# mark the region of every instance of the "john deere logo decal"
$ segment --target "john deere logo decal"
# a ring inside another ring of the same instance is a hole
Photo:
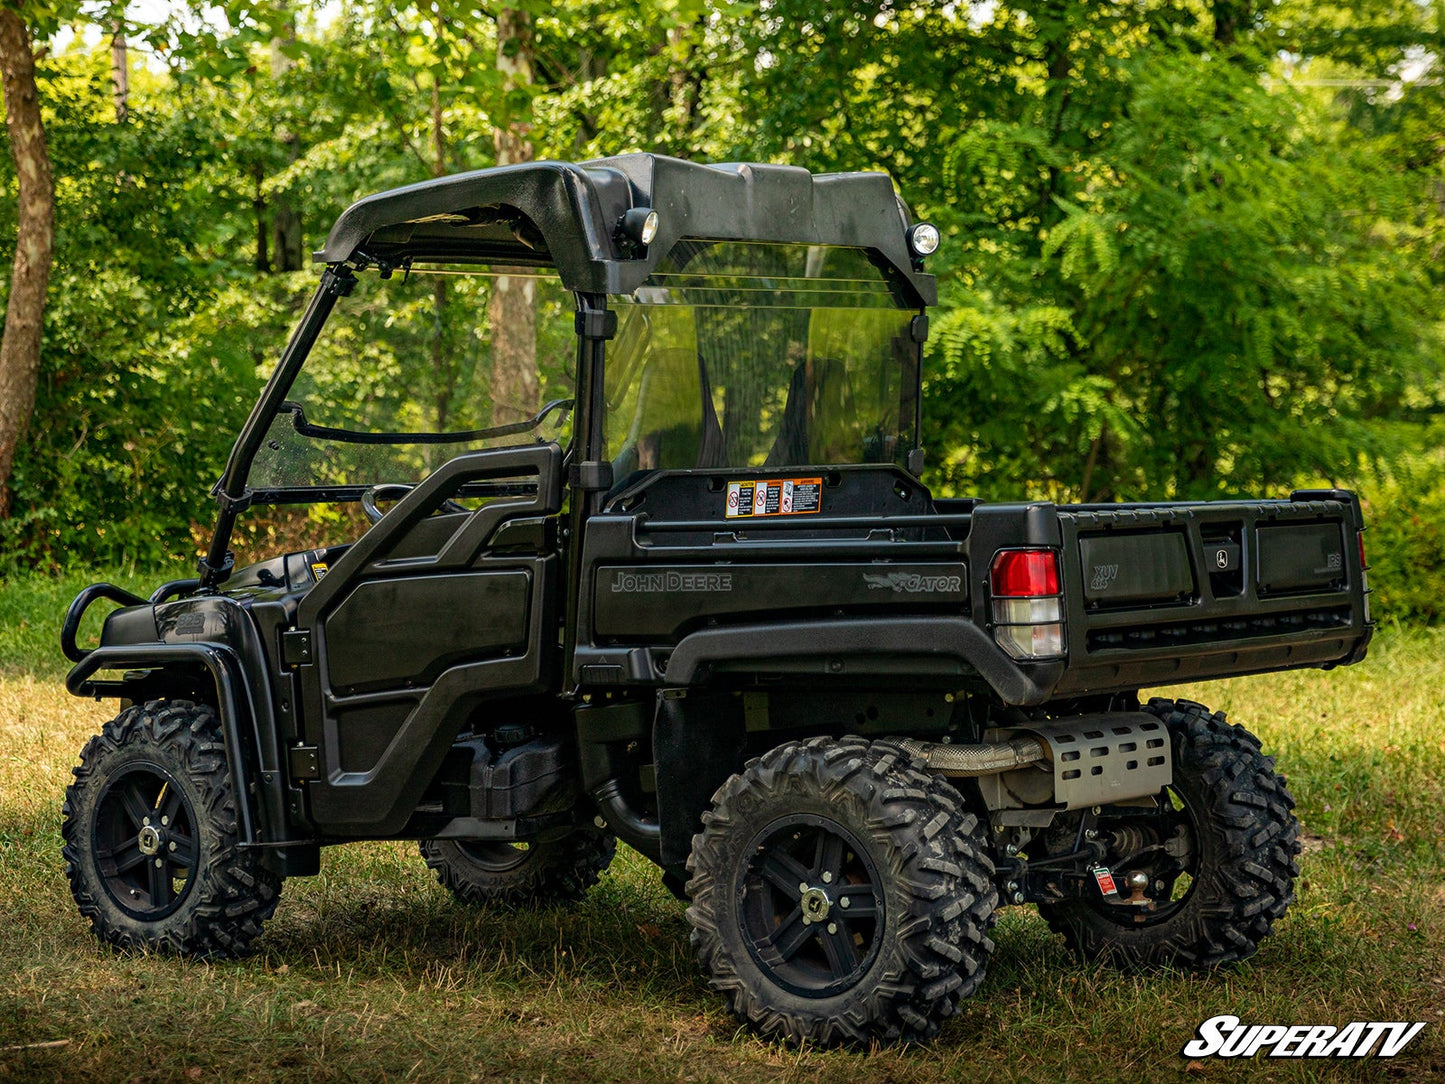
[[[896,593],[949,593],[958,592],[961,588],[961,577],[956,575],[928,575],[900,572],[895,572],[880,575],[864,573],[864,579],[870,590],[880,589],[892,591]]]

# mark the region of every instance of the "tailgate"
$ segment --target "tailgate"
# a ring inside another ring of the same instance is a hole
[[[1164,684],[1256,672],[1354,662],[1363,657],[1370,631],[1359,506],[1353,494],[1342,491],[1301,491],[1286,501],[1218,502],[1128,506],[1079,506],[1059,508],[1069,663],[1056,695]]]

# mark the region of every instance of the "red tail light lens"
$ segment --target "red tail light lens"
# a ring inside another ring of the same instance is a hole
[[[1034,597],[1059,594],[1059,581],[1056,554],[1049,550],[1013,550],[998,553],[991,567],[991,587],[994,597]]]
[[[1041,661],[1065,657],[1065,648],[1057,555],[1051,550],[1007,550],[996,554],[990,569],[994,640],[1013,658],[1020,661]]]

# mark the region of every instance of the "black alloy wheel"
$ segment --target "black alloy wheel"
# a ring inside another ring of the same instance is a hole
[[[165,951],[205,957],[244,955],[279,902],[282,876],[266,866],[261,849],[243,847],[225,743],[216,709],[207,704],[178,700],[148,702],[127,707],[86,744],[62,805],[63,858],[73,897],[99,938],[117,948]]]
[[[192,875],[197,855],[195,810],[174,778],[161,765],[141,762],[106,781],[98,799],[99,811],[93,831],[93,847],[102,882],[112,901],[126,913],[139,919],[154,920],[170,914],[181,906],[194,883]]]
[[[983,979],[992,945],[988,935],[997,901],[992,868],[979,826],[951,785],[925,772],[895,743],[847,737],[786,743],[751,761],[718,790],[694,840],[688,863],[688,918],[700,963],[737,1018],[765,1037],[828,1045],[929,1039]]]
[[[782,817],[761,830],[748,845],[755,852],[744,877],[738,917],[747,946],[759,968],[779,987],[804,996],[824,997],[850,988],[864,975],[877,955],[886,921],[886,906],[876,864],[854,835],[841,825],[807,813]]]

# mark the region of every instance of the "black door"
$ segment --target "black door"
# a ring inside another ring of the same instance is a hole
[[[556,444],[479,451],[451,460],[408,494],[338,560],[300,604],[297,629],[310,633],[309,661],[299,666],[305,740],[317,747],[320,778],[309,783],[312,816],[324,833],[342,836],[385,836],[397,833],[411,815],[460,728],[485,701],[541,691],[552,684],[557,667],[559,566],[548,519],[561,509],[561,450]],[[448,501],[460,496],[485,498],[474,510],[462,511]]]

